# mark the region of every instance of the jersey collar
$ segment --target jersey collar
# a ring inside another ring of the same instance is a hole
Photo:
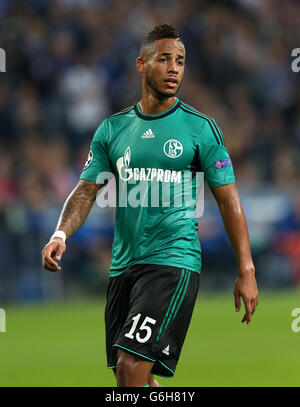
[[[159,114],[151,115],[150,115],[143,113],[140,107],[140,102],[138,102],[134,105],[134,109],[138,117],[145,120],[153,120],[160,119],[169,115],[173,113],[179,106],[179,102],[180,102],[178,98],[176,98],[176,100],[174,104],[167,110]]]

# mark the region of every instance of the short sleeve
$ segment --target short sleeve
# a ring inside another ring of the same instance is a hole
[[[212,121],[207,120],[201,132],[199,144],[199,159],[201,168],[204,173],[204,176],[210,187],[215,187],[224,185],[234,183],[235,179],[232,162],[226,147],[225,147],[223,138],[220,130],[215,121],[211,120]]]
[[[97,178],[101,172],[112,172],[111,166],[109,158],[107,149],[107,145],[106,122],[104,121],[99,127],[96,131],[92,140],[89,153],[84,167],[81,174],[80,179],[96,182]]]

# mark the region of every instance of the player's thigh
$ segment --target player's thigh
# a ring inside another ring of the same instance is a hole
[[[128,316],[129,308],[129,298],[130,290],[128,287],[128,282],[125,273],[116,277],[110,278],[107,293],[107,299],[105,311],[105,323],[106,341],[107,361],[108,367],[115,368],[117,361],[117,350],[112,348]]]
[[[135,373],[135,375],[140,376],[138,375],[143,376],[147,378],[147,381],[152,368],[154,362],[151,362],[130,352],[128,352],[122,349],[118,349],[117,352],[118,361],[117,364],[117,372],[119,368],[118,367],[123,366],[125,371],[128,370]]]

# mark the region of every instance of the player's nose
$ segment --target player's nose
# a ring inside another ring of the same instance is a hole
[[[170,61],[170,63],[168,65],[168,73],[178,74],[179,70],[178,72],[178,67],[176,61]]]

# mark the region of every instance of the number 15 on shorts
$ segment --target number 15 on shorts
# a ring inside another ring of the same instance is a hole
[[[135,335],[136,340],[141,343],[143,343],[147,342],[150,338],[152,334],[152,330],[150,326],[146,324],[150,324],[155,325],[157,321],[153,319],[147,316],[146,316]],[[134,339],[134,334],[136,330],[138,324],[141,317],[140,313],[138,314],[132,318],[133,322],[132,326],[129,332],[125,334],[125,338],[126,337],[130,339]],[[146,331],[146,332],[145,336],[139,334],[142,333],[142,331]]]

